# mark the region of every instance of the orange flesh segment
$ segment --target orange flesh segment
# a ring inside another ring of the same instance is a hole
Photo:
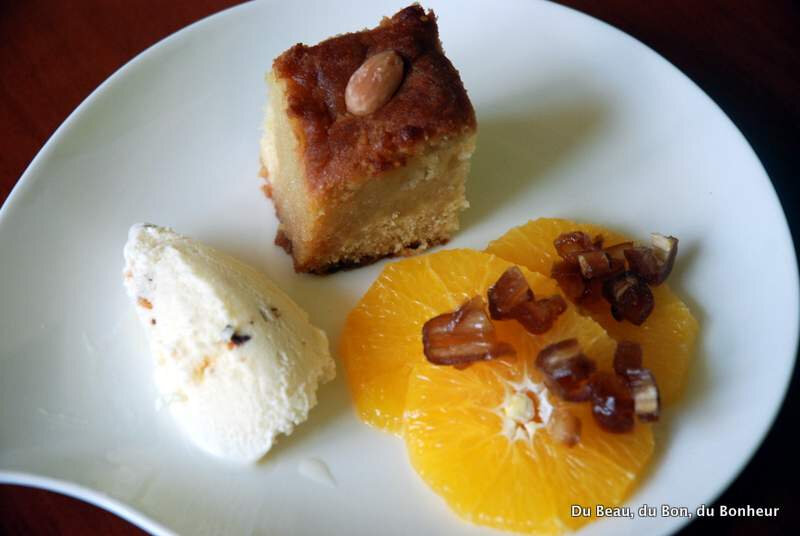
[[[640,327],[627,322],[618,322],[611,316],[609,304],[603,300],[585,307],[584,312],[596,321],[616,340],[629,340],[637,342],[642,346],[644,365],[652,370],[658,384],[663,404],[668,405],[678,400],[685,385],[699,327],[697,321],[686,306],[665,283],[652,289],[655,302],[653,313]],[[600,234],[604,237],[604,245],[609,246],[630,240],[630,238],[602,227],[560,219],[541,218],[510,230],[503,236],[489,244],[487,251],[536,272],[549,276],[553,263],[561,259],[556,252],[553,242],[560,234],[577,230],[582,231],[593,237]]]

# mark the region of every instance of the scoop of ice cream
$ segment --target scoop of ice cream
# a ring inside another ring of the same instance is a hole
[[[318,385],[334,378],[335,368],[324,332],[310,324],[307,314],[262,273],[231,257],[166,228],[147,224],[132,226],[125,249],[124,283],[146,331],[155,361],[155,381],[163,399],[183,431],[200,447],[213,455],[242,462],[256,461],[269,450],[278,434],[290,434],[295,426],[306,419],[309,411],[315,404]]]

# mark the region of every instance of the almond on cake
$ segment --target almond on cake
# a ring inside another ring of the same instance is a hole
[[[465,181],[474,148],[477,128],[474,111],[459,75],[442,50],[435,14],[415,4],[382,21],[376,28],[334,37],[313,46],[297,44],[279,56],[267,76],[269,96],[260,153],[266,193],[272,197],[280,224],[276,242],[292,254],[296,272],[326,273],[341,268],[361,265],[389,255],[410,254],[447,241],[458,228],[458,213],[468,206],[465,196]]]

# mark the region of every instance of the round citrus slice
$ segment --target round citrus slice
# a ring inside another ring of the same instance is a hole
[[[422,327],[425,322],[440,314],[453,311],[467,300],[477,295],[485,297],[488,289],[512,264],[493,255],[472,250],[445,250],[437,253],[405,259],[388,265],[382,272],[347,318],[340,343],[340,354],[345,365],[349,387],[359,416],[367,423],[400,434],[409,376],[414,367],[420,367],[418,372],[438,368],[425,360],[422,345]],[[568,338],[577,338],[586,354],[595,359],[599,367],[610,368],[615,342],[591,319],[581,316],[571,304],[546,334],[534,336],[524,331],[516,321],[495,322],[499,340],[511,343],[520,356],[535,356],[543,346]],[[559,293],[557,284],[549,278],[523,269],[523,273],[538,299]]]
[[[652,371],[657,381],[663,403],[670,404],[678,398],[685,384],[698,330],[698,323],[687,307],[665,283],[652,288],[655,305],[652,313],[641,326],[615,320],[611,314],[609,304],[603,300],[585,306],[583,310],[595,320],[617,341],[628,340],[638,342],[642,348],[644,365]],[[591,236],[602,235],[606,246],[611,246],[631,239],[603,227],[560,219],[549,219],[541,218],[512,229],[498,239],[489,244],[487,251],[538,273],[549,275],[554,262],[561,260],[552,242],[561,234],[576,231],[583,231]]]
[[[426,482],[460,516],[474,523],[517,532],[544,534],[556,534],[575,529],[589,521],[591,517],[572,517],[571,506],[603,504],[612,507],[622,503],[651,456],[653,448],[651,427],[638,421],[631,433],[613,434],[602,430],[594,423],[589,403],[568,403],[557,401],[548,393],[532,364],[532,358],[513,361],[501,360],[478,363],[464,370],[447,367],[416,367],[409,380],[406,404],[404,435],[411,463]],[[556,440],[549,430],[548,421],[559,408],[566,408],[581,421],[582,434],[576,445],[569,447]]]

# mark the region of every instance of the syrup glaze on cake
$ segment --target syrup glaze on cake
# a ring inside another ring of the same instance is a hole
[[[378,175],[389,169],[402,166],[423,147],[423,142],[447,136],[454,136],[476,130],[475,114],[458,73],[441,49],[435,15],[416,4],[382,21],[378,28],[334,37],[315,46],[295,45],[276,59],[273,66],[275,74],[285,81],[289,113],[301,128],[297,134],[300,141],[300,151],[304,158],[307,179],[312,187],[323,190],[340,186],[342,181]],[[402,83],[390,101],[377,111],[366,116],[356,116],[347,112],[344,97],[345,89],[351,75],[370,55],[393,48],[403,59],[406,71]]]

